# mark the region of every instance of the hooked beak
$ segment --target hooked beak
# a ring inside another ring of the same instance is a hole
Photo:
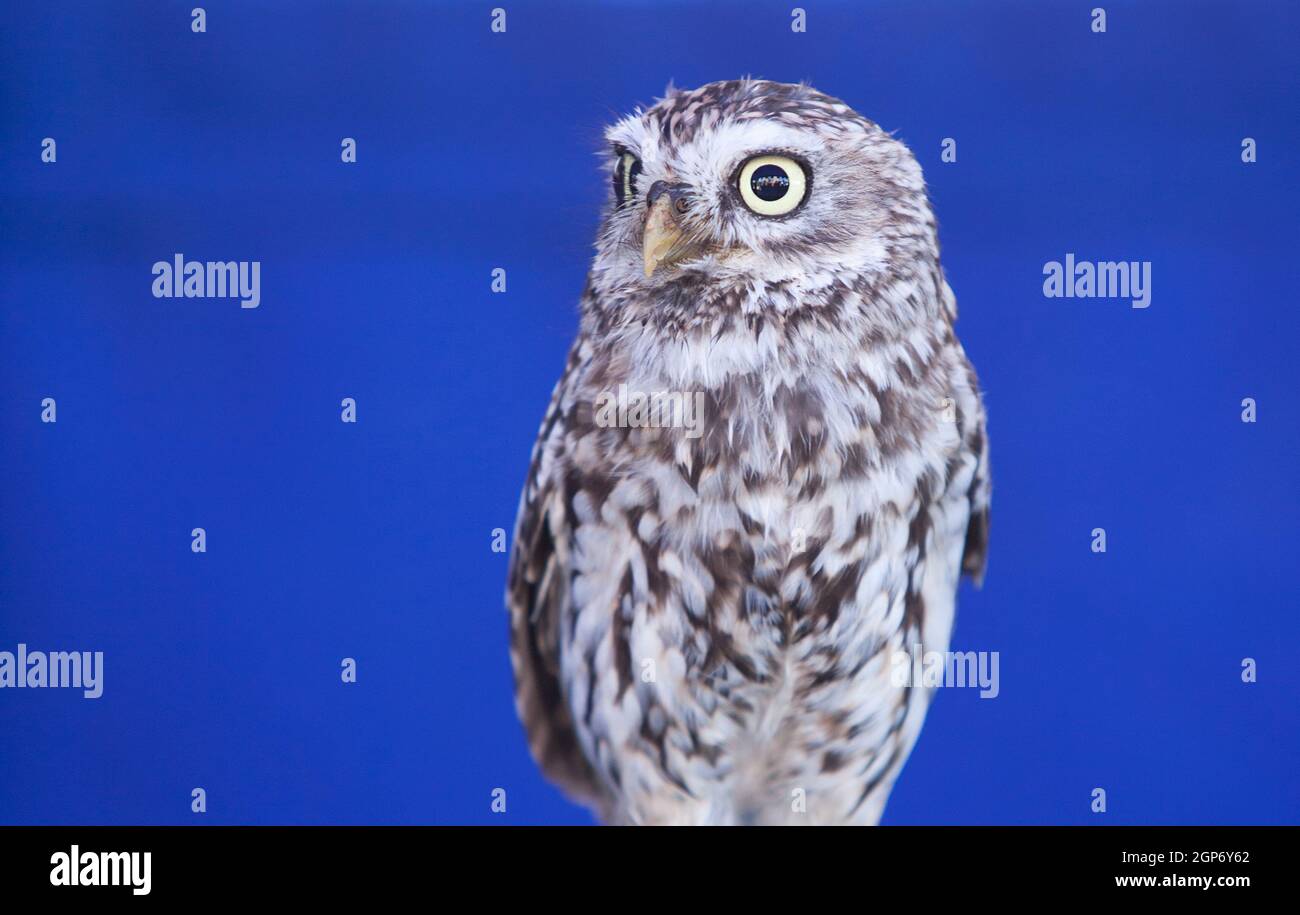
[[[668,194],[658,197],[649,208],[644,226],[643,255],[645,277],[649,278],[661,264],[668,260],[681,241],[683,233],[674,213],[673,203]]]
[[[643,229],[643,259],[646,278],[650,278],[658,267],[679,261],[698,251],[698,247],[683,229],[682,218],[690,210],[692,190],[686,183],[671,183],[659,179],[650,188],[647,195],[647,212]]]

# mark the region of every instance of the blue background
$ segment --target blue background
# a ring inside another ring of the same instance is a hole
[[[1300,820],[1300,639],[1295,580],[1298,528],[1297,89],[1300,19],[1294,3],[1108,3],[1108,33],[1090,32],[1092,3],[836,3],[807,0],[808,33],[790,32],[791,2],[547,4],[507,1],[508,32],[489,32],[491,3],[207,3],[208,32],[193,35],[185,3],[5,3],[0,14],[3,207],[0,211],[0,649],[104,650],[105,695],[93,702],[70,690],[0,690],[0,823],[589,823],[536,773],[513,712],[502,595],[506,558],[490,550],[492,528],[511,528],[533,438],[569,341],[607,183],[596,167],[603,124],[665,89],[747,74],[812,84],[845,100],[911,145],[928,175],[964,340],[987,392],[995,487],[990,568],[983,591],[963,587],[953,648],[1001,652],[1001,697],[988,702],[971,690],[942,691],[885,815],[888,823],[1294,823]],[[233,299],[153,299],[151,265],[179,252],[196,259],[262,261],[262,307],[243,311]],[[1153,261],[1153,304],[1042,297],[1042,265],[1065,256]],[[340,399],[357,398],[359,423],[340,423]],[[340,683],[341,658],[358,659],[359,683]],[[340,163],[342,137],[358,139],[358,164]],[[1240,422],[1242,397],[1258,399],[1259,423]],[[40,423],[40,400],[57,398],[58,423]],[[958,162],[940,163],[941,138],[958,139]],[[1242,658],[1258,659],[1259,683],[1241,683]],[[208,813],[189,812],[194,786],[208,791]],[[491,269],[508,269],[508,292],[490,292]],[[57,165],[39,161],[45,136],[58,140]],[[1240,162],[1244,136],[1257,138],[1259,162]],[[1092,528],[1108,530],[1108,553],[1090,552]],[[207,528],[208,553],[190,552],[194,526]],[[495,787],[508,789],[508,813],[489,812]],[[1096,786],[1110,795],[1104,817],[1088,808]]]

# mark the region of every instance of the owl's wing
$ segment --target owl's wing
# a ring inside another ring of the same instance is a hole
[[[988,540],[989,534],[991,486],[985,418],[982,410],[969,439],[969,446],[977,461],[976,467],[968,495],[970,510],[962,561],[962,572],[972,578],[977,586],[982,584],[987,562]]]
[[[976,459],[977,464],[968,494],[969,504],[969,518],[961,566],[962,573],[972,578],[977,586],[982,584],[987,562],[991,484],[989,469],[985,414],[981,406],[973,427],[965,437],[965,446]],[[956,298],[940,266],[934,278],[940,302],[951,326],[958,314]],[[962,350],[961,357],[973,392],[978,392],[978,381],[973,368]]]
[[[557,385],[534,447],[528,478],[521,498],[509,570],[506,600],[510,615],[512,663],[516,682],[515,699],[517,711],[527,731],[530,751],[545,775],[578,801],[599,810],[606,805],[606,793],[581,750],[563,689],[560,668],[560,628],[569,596],[567,561],[569,535],[560,457],[564,441],[563,395],[565,380]],[[571,355],[569,372],[575,363]]]

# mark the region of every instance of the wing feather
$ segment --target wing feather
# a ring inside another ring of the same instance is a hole
[[[528,479],[521,498],[510,563],[506,599],[511,624],[511,654],[516,683],[515,698],[517,712],[527,731],[530,751],[545,775],[574,799],[599,810],[607,804],[607,794],[581,749],[564,691],[560,665],[560,625],[567,614],[568,588],[567,560],[570,538],[568,527],[561,457],[564,439],[563,383],[555,388],[533,452]]]
[[[985,418],[982,409],[970,439],[970,447],[977,461],[969,492],[970,512],[962,560],[962,572],[970,577],[978,587],[982,584],[987,564],[990,517],[991,486]]]

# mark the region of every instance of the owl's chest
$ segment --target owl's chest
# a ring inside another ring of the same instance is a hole
[[[653,683],[640,682],[637,704],[652,702],[687,720],[705,716],[748,735],[788,727],[790,722],[849,716],[864,704],[858,681],[874,671],[867,661],[899,635],[916,554],[910,543],[927,494],[921,478],[945,461],[948,435],[919,394],[887,398],[865,381],[812,372],[801,376],[752,374],[693,391],[656,382],[594,385],[570,401],[574,421],[565,445],[566,484],[574,538],[570,552],[572,693],[620,708],[638,672],[652,671]]]
[[[572,431],[566,450],[594,500],[612,498],[623,509],[633,508],[643,534],[656,530],[675,547],[709,550],[720,540],[751,543],[757,553],[861,536],[861,519],[910,498],[927,468],[946,459],[958,443],[951,423],[943,423],[941,393],[921,384],[902,384],[886,372],[864,373],[859,356],[829,354],[821,360],[787,354],[763,359],[747,351],[742,359],[725,349],[716,354],[717,372],[697,347],[688,357],[648,359],[629,352],[594,362],[570,395]]]
[[[580,533],[578,565],[588,581],[608,580],[601,592],[629,589],[631,604],[673,620],[668,630],[690,634],[696,626],[774,651],[805,618],[836,615],[830,603],[850,595],[856,578],[867,574],[886,550],[905,547],[909,517],[915,516],[925,446],[903,443],[899,428],[923,429],[930,419],[920,399],[897,396],[885,405],[869,383],[827,373],[774,373],[736,376],[724,384],[690,390],[654,382],[591,385],[578,399],[577,422],[568,443],[570,502]],[[901,582],[907,573],[899,563],[880,562]],[[898,582],[881,580],[883,590],[898,591]]]

